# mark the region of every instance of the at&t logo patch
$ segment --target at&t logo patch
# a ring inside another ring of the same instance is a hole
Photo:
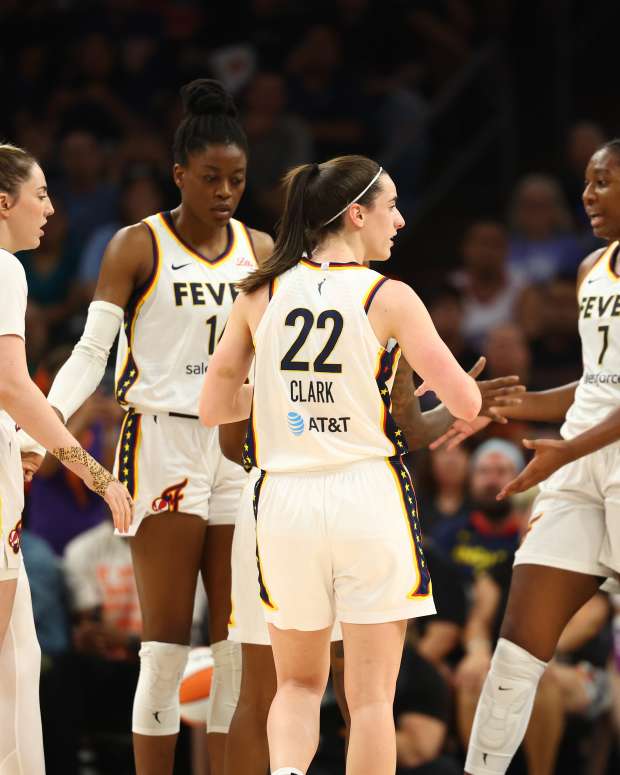
[[[299,436],[303,434],[305,429],[305,425],[303,417],[299,414],[292,411],[288,413],[287,417],[289,429],[294,436]]]

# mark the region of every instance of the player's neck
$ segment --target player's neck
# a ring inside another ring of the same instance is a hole
[[[228,238],[227,224],[206,224],[195,216],[186,208],[179,207],[170,212],[176,229],[183,239],[195,249],[208,256],[218,255],[225,249]]]
[[[361,245],[354,234],[350,239],[340,236],[327,239],[320,243],[313,252],[311,258],[314,262],[347,263],[354,262],[359,264],[363,263],[363,250]]]

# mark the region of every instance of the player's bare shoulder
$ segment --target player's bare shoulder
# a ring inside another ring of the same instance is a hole
[[[255,252],[259,265],[262,265],[269,256],[273,253],[274,247],[274,242],[271,236],[265,232],[249,228],[248,231],[250,235]]]
[[[148,227],[143,223],[138,223],[120,229],[113,237],[107,247],[103,257],[95,296],[96,300],[106,300],[124,307],[132,291],[146,281],[153,267],[153,241]]]

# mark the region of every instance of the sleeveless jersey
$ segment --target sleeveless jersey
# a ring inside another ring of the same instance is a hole
[[[614,409],[620,405],[620,278],[613,269],[620,243],[614,242],[604,252],[583,280],[578,290],[579,312],[579,331],[582,344],[583,374],[577,388],[574,401],[567,414],[561,432],[563,437],[571,438],[601,421]]]
[[[126,308],[124,324],[120,333],[116,366],[116,398],[123,405],[133,407],[136,411],[149,413],[172,412],[197,416],[199,395],[210,358],[223,331],[237,292],[235,285],[258,265],[248,230],[241,222],[231,219],[228,226],[228,243],[223,253],[210,261],[187,244],[176,230],[170,212],[163,212],[144,219],[153,243],[153,269],[147,282],[133,294]]]
[[[392,384],[401,350],[394,341],[386,348],[381,346],[369,322],[367,313],[375,293],[387,278],[357,263],[316,263],[303,259],[295,266],[275,279],[270,289],[270,301],[255,333],[254,397],[244,455],[246,466],[255,465],[269,472],[322,470],[369,458],[390,458],[406,453],[405,437],[390,415]]]

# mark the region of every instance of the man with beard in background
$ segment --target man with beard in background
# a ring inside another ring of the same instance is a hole
[[[513,443],[494,438],[483,443],[472,456],[471,467],[470,492],[472,505],[468,512],[438,525],[433,536],[436,546],[458,566],[466,582],[471,583],[477,574],[488,571],[512,558],[519,544],[520,518],[509,499],[497,501],[496,496],[508,482],[524,468],[524,459],[520,450]]]

